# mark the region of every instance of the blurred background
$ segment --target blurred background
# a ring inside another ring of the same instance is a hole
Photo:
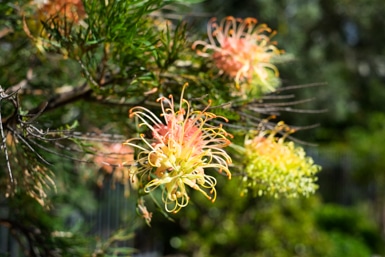
[[[18,215],[33,224],[50,225],[58,230],[70,230],[73,235],[96,235],[94,244],[101,252],[110,246],[101,244],[115,230],[121,228],[128,233],[116,234],[115,241],[120,241],[119,246],[138,250],[114,256],[156,257],[160,256],[177,257],[191,256],[196,257],[300,257],[372,257],[385,256],[385,13],[385,0],[308,0],[209,0],[187,7],[182,15],[191,22],[191,34],[200,33],[202,38],[206,38],[206,23],[212,17],[222,18],[229,15],[242,18],[253,17],[277,31],[276,40],[280,49],[284,49],[287,54],[287,61],[277,64],[284,86],[304,85],[305,87],[292,92],[299,99],[315,98],[296,109],[292,108],[282,112],[281,117],[287,124],[317,127],[295,133],[307,152],[322,169],[318,176],[319,189],[317,194],[308,198],[282,199],[239,197],[236,183],[226,183],[224,178],[218,178],[218,192],[215,204],[192,192],[191,204],[176,215],[171,217],[158,212],[154,214],[150,227],[137,217],[134,192],[132,198],[125,198],[123,193],[127,188],[123,185],[111,186],[112,176],[103,176],[100,170],[97,177],[90,173],[94,168],[84,165],[74,170],[73,163],[61,162],[60,156],[48,155],[49,159],[58,161],[54,169],[63,171],[55,175],[62,181],[57,185],[58,193],[50,197],[57,203],[54,215],[47,215],[38,204],[25,203],[25,199],[0,206],[0,219],[9,215],[10,206],[19,210]],[[58,66],[51,67],[56,75],[46,74],[38,59],[29,58],[30,50],[25,47],[25,42],[12,46],[2,45],[0,85],[19,83],[18,77],[13,82],[8,73],[26,73],[26,68],[7,64],[18,58],[26,58],[40,76],[39,85],[74,83],[69,73],[82,73],[76,63],[66,60],[55,62]],[[51,126],[71,121],[74,116],[85,127],[125,126],[125,120],[110,124],[109,119],[118,120],[127,117],[127,108],[115,108],[113,114],[105,106],[97,107],[91,102],[73,104],[63,108],[70,118],[66,117],[60,109],[52,113],[58,118],[49,120]],[[10,232],[3,225],[0,229],[0,256],[24,256]],[[80,247],[83,241],[72,238],[67,244],[74,252],[52,254],[48,256],[89,256],[89,249]],[[74,174],[79,170],[84,171],[85,177],[94,177],[85,184]],[[18,48],[18,56],[7,56],[7,48]],[[81,111],[98,107],[97,112],[89,113]],[[96,250],[93,256],[99,256]]]

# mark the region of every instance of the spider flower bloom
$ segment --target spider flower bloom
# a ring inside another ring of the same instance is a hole
[[[218,24],[216,18],[212,18],[209,22],[207,27],[209,42],[199,41],[194,42],[193,49],[200,45],[200,49],[197,50],[197,54],[204,57],[211,57],[219,70],[223,73],[234,79],[237,86],[242,82],[257,84],[261,92],[272,92],[279,84],[279,73],[277,67],[271,63],[272,57],[280,55],[281,52],[270,39],[273,34],[271,29],[265,24],[261,24],[257,26],[257,20],[253,18],[239,19],[230,16],[225,18]]]
[[[168,212],[177,212],[188,204],[189,198],[186,188],[187,186],[199,191],[210,200],[215,201],[216,197],[216,178],[205,173],[207,168],[214,168],[232,178],[228,166],[231,162],[231,157],[222,149],[231,143],[228,139],[230,135],[220,126],[212,126],[207,123],[216,118],[223,118],[206,111],[192,111],[189,102],[183,98],[183,92],[178,110],[176,110],[172,95],[168,98],[162,97],[157,100],[161,103],[162,115],[164,123],[151,111],[143,107],[135,107],[130,110],[130,117],[137,117],[141,122],[140,126],[146,126],[153,132],[149,140],[143,134],[138,138],[127,140],[127,144],[140,150],[137,157],[137,166],[132,167],[132,172],[139,175],[144,183],[144,192],[149,193],[158,188],[162,187],[162,199]],[[144,142],[145,148],[134,143],[139,140]]]
[[[251,189],[259,195],[270,195],[276,197],[283,195],[290,197],[295,197],[299,195],[308,195],[315,192],[318,186],[315,183],[316,179],[315,175],[320,169],[319,165],[314,165],[312,158],[306,156],[305,152],[302,147],[297,146],[292,142],[285,142],[285,136],[278,138],[275,134],[289,129],[289,127],[280,122],[273,131],[267,132],[261,132],[254,138],[246,141],[245,148],[246,164],[244,182],[246,190]]]

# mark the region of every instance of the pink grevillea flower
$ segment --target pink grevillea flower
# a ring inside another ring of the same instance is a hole
[[[162,197],[166,211],[176,213],[183,207],[187,206],[189,202],[189,196],[185,186],[187,186],[200,192],[210,200],[215,201],[216,197],[216,179],[212,176],[206,174],[206,169],[212,168],[224,173],[231,179],[231,174],[228,165],[232,160],[223,148],[230,144],[229,135],[220,125],[214,126],[207,123],[212,120],[219,118],[226,119],[206,111],[192,111],[189,102],[183,98],[183,91],[178,110],[176,109],[172,95],[168,98],[162,97],[157,100],[161,103],[163,122],[156,115],[146,108],[138,106],[130,109],[130,117],[135,117],[141,122],[139,126],[147,126],[152,133],[149,139],[142,135],[138,138],[128,140],[126,144],[140,150],[137,157],[137,166],[132,166],[132,172],[139,175],[144,183],[144,192],[149,193],[160,187],[162,191]],[[134,141],[142,141],[145,146],[140,146]]]
[[[271,63],[272,57],[280,55],[281,52],[270,39],[273,34],[270,28],[265,24],[257,25],[257,20],[253,18],[239,19],[230,16],[225,18],[218,24],[216,18],[212,18],[209,22],[207,27],[209,42],[201,41],[194,42],[193,49],[197,49],[197,54],[204,57],[211,57],[218,69],[223,73],[234,79],[238,88],[241,82],[256,84],[261,92],[272,92],[279,84],[279,73],[277,67]]]

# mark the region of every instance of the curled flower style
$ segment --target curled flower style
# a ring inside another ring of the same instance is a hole
[[[279,73],[277,67],[271,63],[272,57],[280,55],[281,51],[276,47],[275,42],[271,42],[272,30],[265,24],[257,25],[257,20],[254,18],[238,19],[231,16],[223,18],[218,25],[216,18],[212,18],[209,22],[207,28],[209,42],[201,41],[194,42],[193,49],[202,46],[197,50],[197,54],[204,57],[211,57],[219,70],[230,77],[235,79],[235,82],[238,88],[241,82],[247,82],[247,84],[256,84],[261,92],[272,92],[279,84]]]
[[[200,192],[210,200],[215,201],[216,197],[216,179],[212,176],[205,174],[206,168],[214,168],[231,178],[231,174],[227,165],[232,162],[230,157],[223,148],[230,144],[229,135],[221,126],[213,126],[207,123],[216,118],[226,119],[206,111],[207,108],[202,111],[192,111],[189,102],[183,98],[183,91],[178,110],[175,110],[173,96],[159,98],[157,102],[161,102],[162,115],[164,123],[153,113],[149,109],[138,106],[130,109],[130,117],[135,117],[141,122],[138,126],[147,126],[151,131],[151,138],[147,139],[144,135],[127,141],[126,144],[140,150],[137,157],[137,165],[132,167],[132,172],[139,175],[144,183],[144,192],[149,193],[160,187],[162,188],[162,197],[166,211],[175,213],[190,203],[186,185]],[[135,141],[143,141],[146,146],[140,146]]]
[[[283,195],[290,197],[295,197],[299,195],[308,195],[315,192],[318,186],[315,183],[316,179],[315,175],[320,169],[319,165],[315,165],[311,157],[307,157],[304,149],[296,145],[292,142],[285,142],[285,136],[281,137],[276,136],[277,133],[291,133],[290,128],[281,121],[272,131],[261,131],[257,136],[252,139],[246,140],[245,145],[246,166],[245,171],[245,176],[243,180],[245,187],[245,192],[251,189],[259,195],[268,195],[276,197]]]

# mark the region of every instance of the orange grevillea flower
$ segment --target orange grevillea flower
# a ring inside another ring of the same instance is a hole
[[[130,194],[130,187],[135,186],[136,177],[131,175],[129,167],[134,161],[134,150],[129,146],[125,145],[121,143],[103,143],[105,144],[96,145],[95,148],[96,152],[93,156],[93,162],[108,174],[111,174],[113,182],[117,182],[124,185],[124,194],[127,198]],[[98,183],[101,187],[103,184],[104,175],[98,178]]]
[[[183,91],[177,111],[172,95],[168,98],[162,97],[157,100],[161,103],[163,122],[151,111],[143,107],[135,107],[130,110],[130,117],[135,117],[141,122],[139,126],[147,126],[151,131],[151,138],[145,138],[144,134],[137,138],[128,140],[126,144],[139,149],[137,165],[132,167],[132,172],[139,175],[144,183],[144,192],[149,193],[158,188],[162,188],[162,198],[167,212],[177,212],[188,204],[189,198],[186,186],[199,191],[210,200],[215,201],[216,197],[216,178],[205,173],[207,168],[213,168],[226,174],[230,179],[231,175],[228,165],[232,160],[223,148],[230,144],[229,135],[220,125],[216,126],[210,125],[209,121],[219,118],[225,119],[207,111],[207,107],[204,111],[192,111],[189,102],[183,98]],[[142,141],[145,146],[140,146],[134,141]]]
[[[28,6],[23,12],[23,27],[24,31],[29,38],[32,39],[39,51],[44,52],[51,46],[57,47],[62,44],[57,42],[52,43],[58,39],[58,35],[62,36],[69,37],[70,33],[83,26],[83,27],[87,26],[84,20],[87,16],[82,0],[32,0]],[[61,47],[62,52],[67,59],[68,51]]]
[[[230,77],[234,78],[237,86],[242,82],[257,84],[262,92],[272,92],[279,84],[278,78],[279,74],[278,69],[271,62],[272,57],[279,55],[281,52],[270,39],[273,34],[270,28],[265,24],[257,25],[257,20],[253,18],[239,19],[230,16],[225,18],[218,24],[216,18],[212,18],[209,22],[207,27],[209,42],[201,41],[194,42],[193,49],[197,49],[198,55],[205,57],[211,57],[219,70]]]
[[[285,138],[288,134],[293,132],[289,127],[280,121],[273,130],[260,131],[254,138],[245,141],[245,162],[246,162],[244,182],[246,193],[249,188],[259,195],[270,195],[276,197],[282,195],[290,197],[295,197],[299,195],[308,195],[315,192],[318,186],[314,182],[318,179],[314,176],[320,169],[319,165],[315,165],[311,157],[307,157],[303,148],[295,145],[294,143],[285,141]],[[278,133],[285,134],[279,138],[277,135]]]
[[[86,17],[86,13],[83,5],[82,0],[50,0],[46,1],[42,1],[42,5],[38,3],[39,7],[40,14],[44,17],[59,18],[65,18],[68,22],[72,22],[77,23]],[[37,1],[35,0],[35,2],[39,2]]]
[[[115,143],[111,144],[104,144],[98,147],[100,150],[94,158],[94,162],[104,170],[108,173],[112,173],[114,170],[121,170],[125,168],[125,164],[129,164],[133,162],[134,158],[134,153],[131,147],[128,146],[121,143]]]

